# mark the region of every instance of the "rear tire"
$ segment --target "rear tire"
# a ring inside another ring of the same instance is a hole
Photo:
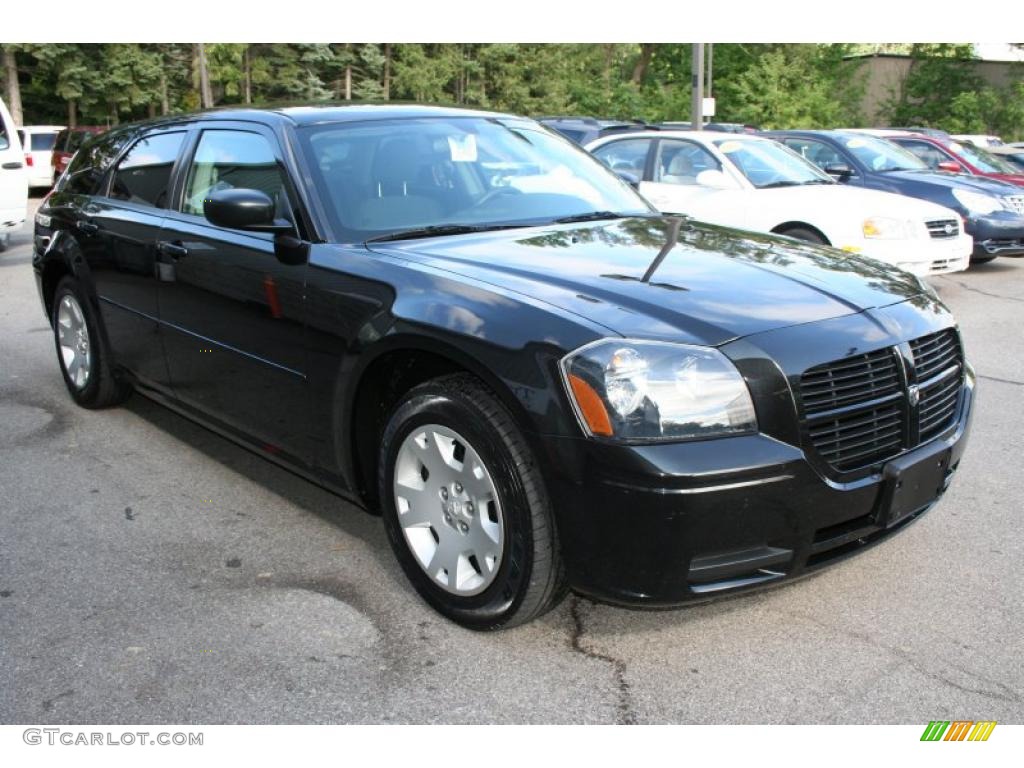
[[[796,239],[815,244],[824,245],[829,245],[828,241],[819,233],[809,228],[803,227],[792,227],[779,233]]]
[[[987,255],[976,256],[972,256],[970,260],[970,265],[975,265],[988,263],[994,260],[998,257],[998,254],[985,254]]]
[[[0,252],[4,251],[8,248],[10,239],[10,233],[4,233],[0,235]]]
[[[446,617],[472,630],[495,630],[529,622],[555,606],[565,594],[566,584],[552,512],[537,462],[509,412],[477,378],[467,374],[454,374],[429,381],[412,389],[390,416],[380,444],[379,487],[384,524],[393,549],[407,577],[424,600]],[[480,538],[486,528],[491,539]]]
[[[111,365],[111,357],[100,332],[99,318],[84,295],[78,280],[68,274],[59,282],[54,295],[51,321],[59,364],[70,395],[80,406],[91,409],[105,408],[123,402],[131,392],[130,386],[114,377]]]

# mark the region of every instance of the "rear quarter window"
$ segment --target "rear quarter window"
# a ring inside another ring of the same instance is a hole
[[[98,138],[86,142],[76,153],[62,179],[60,190],[73,194],[90,195],[96,193],[105,174],[114,160],[133,135],[129,132],[103,134]]]
[[[54,149],[57,134],[52,133],[35,133],[31,135],[31,151],[49,151]]]

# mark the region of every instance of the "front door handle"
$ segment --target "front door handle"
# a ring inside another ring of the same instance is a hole
[[[189,253],[188,249],[179,242],[159,241],[157,244],[157,249],[160,254],[176,259],[180,259],[186,257]]]
[[[86,234],[95,234],[99,232],[99,227],[97,224],[87,221],[78,221],[76,224],[76,228],[80,231]]]
[[[2,168],[5,170],[17,170],[22,168],[22,163],[15,161],[13,162],[9,162],[3,163]]]

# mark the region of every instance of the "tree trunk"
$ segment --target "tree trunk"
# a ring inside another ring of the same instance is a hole
[[[344,97],[346,101],[351,101],[352,97],[352,69],[351,65],[347,65],[345,69],[344,88]]]
[[[196,52],[199,74],[200,100],[200,104],[203,109],[207,109],[213,107],[213,99],[207,64],[205,48],[205,44],[201,43],[196,43]]]
[[[252,104],[252,75],[250,46],[246,46],[244,53],[244,104]]]
[[[383,86],[383,96],[385,100],[390,100],[391,63],[392,51],[390,43],[384,43]]]
[[[151,119],[157,116],[157,104],[154,102],[152,102],[147,105],[147,116]]]
[[[77,100],[73,99],[69,99],[67,103],[68,113],[68,119],[67,124],[69,128],[75,128],[77,125]]]
[[[16,58],[15,52],[8,46],[4,46],[3,61],[6,83],[6,103],[16,126],[23,126],[23,114]]]
[[[645,76],[655,50],[655,44],[646,43],[641,45],[641,51],[640,56],[635,64],[631,80],[636,85],[641,85]]]
[[[161,95],[161,115],[168,115],[170,111],[168,89],[166,74],[166,72],[161,72],[161,79],[160,83]]]

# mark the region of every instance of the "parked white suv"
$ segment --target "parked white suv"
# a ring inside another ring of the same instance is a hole
[[[0,98],[0,251],[7,247],[11,231],[20,227],[27,216],[28,189],[21,144],[12,118],[4,102]]]
[[[589,143],[586,148],[618,174],[637,183],[640,193],[662,212],[685,214],[697,219],[738,228],[782,234],[882,260],[918,275],[961,271],[968,267],[974,240],[964,232],[961,220],[956,211],[922,200],[874,190],[857,189],[842,185],[782,144],[758,136],[707,132],[663,131],[614,135]]]
[[[53,180],[52,155],[58,133],[62,130],[65,126],[26,126],[18,130],[24,154],[29,188],[48,188],[52,186]]]

